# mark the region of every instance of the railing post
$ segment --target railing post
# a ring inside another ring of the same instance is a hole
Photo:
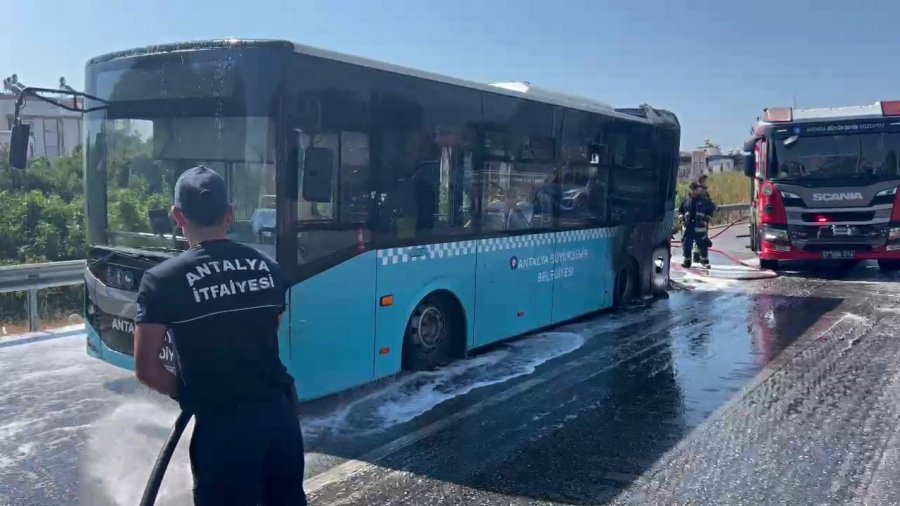
[[[39,314],[38,309],[37,288],[32,288],[27,290],[28,315],[29,327],[29,331],[34,332],[39,330]]]

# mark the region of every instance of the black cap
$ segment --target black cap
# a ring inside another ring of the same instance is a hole
[[[228,207],[226,184],[221,175],[209,168],[201,165],[187,170],[177,180],[174,191],[174,206],[182,211],[186,218],[197,225],[206,226],[214,225],[222,220]]]

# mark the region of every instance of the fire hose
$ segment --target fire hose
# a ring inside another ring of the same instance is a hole
[[[164,476],[175,449],[186,427],[192,416],[189,412],[181,411],[174,423],[171,431],[163,446],[153,467],[140,502],[140,506],[150,506],[154,505]]]
[[[709,237],[710,240],[714,239],[719,236],[732,227],[737,224],[749,218],[749,216],[743,216],[731,222],[721,229],[716,234]],[[682,242],[679,240],[673,239],[673,244],[679,244]],[[683,225],[681,228],[683,229]]]
[[[729,223],[716,233],[708,238],[710,240],[714,239],[719,236],[732,227],[746,220],[750,216],[743,216]],[[747,265],[743,261],[724,251],[710,247],[709,250],[719,254],[727,258],[736,264],[741,265]],[[672,244],[680,244],[683,242],[673,238]],[[683,225],[681,230],[683,232]]]

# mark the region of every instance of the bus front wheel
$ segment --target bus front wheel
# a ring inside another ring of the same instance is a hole
[[[449,362],[453,344],[455,323],[453,319],[453,313],[452,306],[445,298],[437,296],[429,296],[416,307],[408,322],[403,345],[403,361],[404,369],[416,371],[431,370]]]

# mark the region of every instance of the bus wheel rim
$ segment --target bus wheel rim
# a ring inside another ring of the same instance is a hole
[[[422,347],[430,350],[438,346],[443,337],[445,325],[443,315],[439,309],[433,306],[427,306],[421,310],[416,322],[415,329],[415,334],[417,342]]]

